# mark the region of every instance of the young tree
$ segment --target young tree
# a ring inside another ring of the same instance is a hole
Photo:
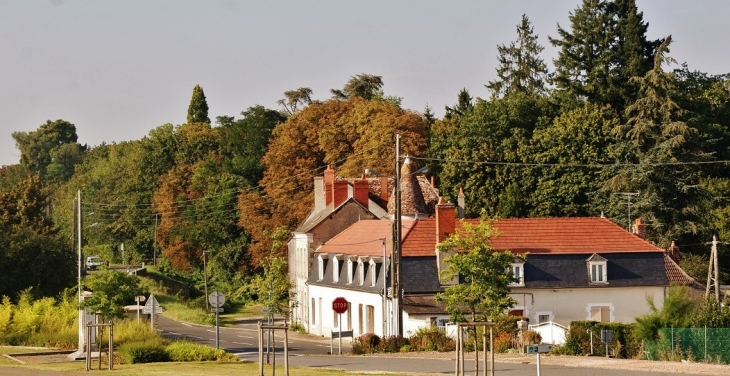
[[[196,123],[203,123],[210,124],[210,119],[208,115],[208,110],[209,110],[205,95],[203,91],[202,87],[196,84],[193,90],[192,97],[188,108],[187,117],[187,124]]]
[[[510,267],[516,258],[521,258],[508,251],[494,251],[488,242],[492,238],[498,236],[498,231],[492,227],[494,222],[483,217],[476,225],[462,220],[460,228],[437,247],[438,252],[451,253],[445,259],[447,266],[446,270],[441,273],[440,277],[447,281],[458,277],[459,283],[448,287],[443,293],[438,293],[435,299],[446,306],[447,311],[455,321],[475,321],[479,319],[491,319],[517,302],[509,296],[509,283],[516,282]]]
[[[100,312],[102,320],[110,320],[114,318],[123,318],[127,315],[124,306],[134,301],[134,297],[146,293],[140,285],[140,281],[137,276],[117,271],[107,271],[93,274],[83,280],[83,285],[92,291],[92,296],[83,301],[82,307],[89,308],[94,312]]]
[[[538,42],[538,35],[534,34],[533,28],[527,16],[523,14],[521,23],[517,27],[517,41],[511,42],[509,46],[503,45],[498,45],[498,55],[499,65],[497,69],[497,78],[486,85],[492,92],[493,97],[505,96],[513,92],[523,92],[539,94],[545,94],[545,79],[547,75],[547,66],[540,57],[540,53],[545,49]]]

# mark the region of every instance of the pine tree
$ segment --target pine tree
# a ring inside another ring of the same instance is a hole
[[[210,124],[210,119],[208,115],[208,106],[205,95],[203,91],[202,87],[196,84],[194,88],[191,100],[189,106],[187,116],[187,123],[203,123]]]
[[[643,21],[643,14],[636,9],[635,0],[584,0],[581,6],[570,14],[571,31],[567,31],[558,25],[559,38],[549,38],[553,45],[560,48],[558,58],[554,61],[556,70],[553,82],[559,90],[567,92],[574,97],[614,109],[617,114],[622,114],[627,104],[633,102],[636,96],[636,88],[631,85],[631,77],[642,77],[652,66],[655,48],[663,41],[650,41],[645,37],[649,25]]]
[[[498,46],[499,58],[499,65],[497,69],[497,79],[488,83],[486,87],[490,89],[494,97],[505,96],[513,92],[522,92],[542,94],[545,92],[545,78],[547,74],[547,67],[539,54],[545,49],[537,42],[538,36],[534,34],[533,28],[527,16],[523,14],[521,23],[517,27],[517,40],[512,42],[509,46],[503,45]]]

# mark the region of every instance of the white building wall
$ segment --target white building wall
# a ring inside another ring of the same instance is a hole
[[[293,323],[300,323],[305,326],[308,321],[309,304],[308,289],[306,284],[309,274],[309,248],[312,241],[311,236],[307,234],[295,233],[289,243],[289,276],[295,287],[297,293],[294,299],[296,306],[292,311],[291,319]]]
[[[404,322],[404,326],[403,337],[410,337],[415,335],[420,328],[425,328],[430,327],[432,322],[431,318],[435,318],[434,320],[436,325],[439,326],[439,322],[448,322],[449,316],[445,314],[440,315],[432,314],[409,314],[406,312],[403,313]]]
[[[524,289],[510,294],[518,303],[513,309],[524,309],[524,314],[533,325],[539,323],[539,315],[549,316],[553,321],[568,327],[572,320],[591,320],[591,307],[610,307],[610,322],[618,322],[631,323],[637,317],[651,312],[645,298],[651,295],[657,308],[662,308],[664,301],[665,287],[603,287],[601,288],[550,289]]]
[[[306,326],[310,333],[329,337],[333,331],[339,331],[334,325],[337,314],[332,309],[332,301],[337,297],[344,297],[350,304],[350,310],[342,315],[342,331],[353,330],[353,335],[356,337],[368,332],[368,322],[374,333],[382,337],[384,320],[382,295],[378,293],[362,292],[315,285],[309,285],[310,306],[312,298],[316,302],[314,312],[310,309],[310,317],[313,313],[315,317],[311,318]],[[368,306],[372,307],[372,317],[368,318]]]

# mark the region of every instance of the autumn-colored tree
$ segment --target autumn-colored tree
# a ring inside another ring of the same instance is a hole
[[[332,100],[321,103],[312,103],[275,128],[268,152],[264,156],[262,160],[267,169],[261,182],[263,191],[259,193],[247,192],[239,197],[239,207],[242,213],[239,223],[253,237],[250,251],[254,265],[260,265],[258,260],[269,254],[271,242],[266,232],[281,226],[291,229],[302,220],[313,205],[313,177],[321,174],[326,165],[333,165],[337,170],[339,176],[359,177],[367,167],[381,172],[394,171],[394,133],[401,134],[402,154],[425,155],[427,122],[420,114],[402,109],[387,101],[369,101],[358,97],[346,100]],[[283,247],[273,252],[278,256],[283,256],[287,250]]]

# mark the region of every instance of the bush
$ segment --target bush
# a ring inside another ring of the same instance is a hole
[[[500,332],[494,339],[494,351],[497,353],[504,353],[508,351],[512,346],[513,341],[514,343],[514,335],[510,333],[506,332]]]
[[[455,350],[455,341],[437,328],[435,327],[428,328],[419,328],[414,336],[410,337],[409,341],[410,343],[410,348],[414,351],[436,351],[443,352]]]
[[[613,337],[609,346],[613,356],[623,358],[639,358],[641,350],[641,342],[635,335],[635,324],[612,323],[606,322],[584,321],[573,321],[570,325],[570,329],[567,334],[565,345],[558,350],[565,355],[585,355],[591,353],[591,333],[593,333],[593,355],[606,356],[606,350],[605,345],[600,341],[601,331],[605,329],[609,329],[613,331]]]
[[[164,362],[169,360],[169,356],[165,349],[165,345],[161,339],[155,339],[142,342],[130,342],[119,346],[118,353],[125,363],[133,364],[138,363]]]
[[[542,341],[541,335],[537,332],[532,330],[527,330],[522,333],[522,343],[523,345],[527,345],[540,344]]]
[[[181,362],[194,361],[237,361],[238,359],[235,355],[227,353],[221,349],[215,349],[211,347],[187,341],[174,341],[165,348],[169,360]]]
[[[353,340],[352,345],[353,347],[352,352],[355,354],[366,354],[371,353],[378,352],[378,346],[380,342],[380,337],[372,333],[365,333],[358,337]]]

